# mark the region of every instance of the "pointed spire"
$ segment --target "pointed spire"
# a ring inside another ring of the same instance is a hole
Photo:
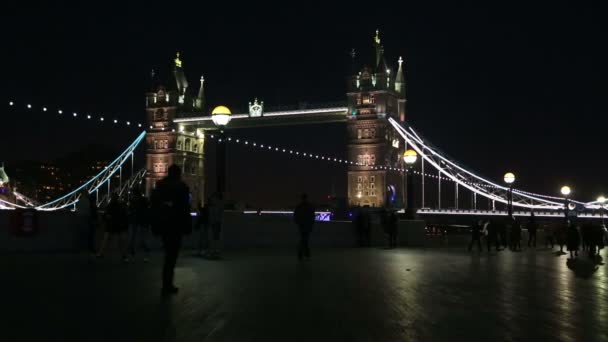
[[[205,77],[201,76],[200,81],[200,86],[199,91],[197,97],[195,101],[195,108],[199,110],[202,110],[204,105],[204,78]]]
[[[174,73],[175,80],[178,92],[178,103],[182,105],[185,103],[185,99],[188,86],[188,82],[185,76],[184,70],[183,70],[179,52],[178,51],[174,60],[175,64]]]
[[[404,61],[402,57],[399,57],[399,61],[398,59],[399,66],[395,81],[395,91],[400,94],[404,96],[405,88],[405,83],[403,71],[403,65]]]
[[[376,31],[376,35],[374,38],[375,47],[376,53],[376,64],[374,65],[378,66],[380,63],[384,52],[384,48],[381,44],[380,34],[380,30],[378,28]]]
[[[180,52],[177,52],[176,54],[176,58],[174,59],[175,65],[176,67],[181,68],[182,66],[182,62],[180,58]]]

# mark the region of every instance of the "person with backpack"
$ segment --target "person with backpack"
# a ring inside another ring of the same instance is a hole
[[[181,171],[180,167],[174,164],[169,167],[168,172],[168,176],[158,182],[152,194],[152,212],[154,216],[153,225],[153,232],[161,236],[165,252],[164,262],[162,274],[162,287],[161,294],[166,295],[178,293],[178,289],[174,284],[174,271],[181,246],[182,236],[191,233],[192,228],[190,210],[190,194],[188,186],[181,180]]]

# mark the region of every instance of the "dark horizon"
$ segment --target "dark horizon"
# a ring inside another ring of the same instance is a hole
[[[608,161],[602,157],[607,121],[604,91],[606,48],[599,43],[606,32],[599,7],[554,2],[549,5],[538,4],[506,7],[490,4],[486,7],[445,5],[440,11],[434,6],[417,3],[362,17],[361,12],[348,8],[309,8],[297,3],[293,8],[218,9],[209,14],[197,6],[169,15],[156,6],[109,6],[93,10],[83,3],[67,8],[44,5],[9,4],[2,20],[7,37],[2,111],[7,126],[0,139],[1,146],[19,146],[1,151],[0,159],[11,162],[23,159],[52,159],[77,150],[79,145],[97,141],[122,151],[139,130],[68,117],[58,118],[57,114],[9,110],[8,101],[45,106],[138,122],[144,119],[144,98],[151,68],[169,71],[175,52],[180,51],[191,89],[196,89],[201,74],[205,76],[207,111],[218,103],[238,109],[256,97],[273,106],[345,100],[350,48],[356,48],[360,61],[372,64],[372,38],[376,29],[380,28],[388,62],[394,66],[400,55],[406,59],[407,119],[437,147],[476,172],[500,183],[505,171],[516,172],[518,188],[555,196],[564,182],[574,187],[573,197],[587,202],[608,190],[604,174]],[[229,160],[228,188],[236,196],[249,199],[259,195],[262,202],[296,200],[301,190],[308,190],[316,201],[323,199],[334,183],[338,193],[345,183],[345,171],[327,163],[293,160],[267,153],[232,148]],[[253,140],[326,155],[345,156],[345,132],[337,124],[234,131]],[[209,182],[213,182],[213,146],[207,154]]]

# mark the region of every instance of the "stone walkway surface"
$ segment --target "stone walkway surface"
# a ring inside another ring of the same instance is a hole
[[[567,256],[546,250],[473,254],[453,249],[365,249],[328,249],[315,251],[310,261],[298,262],[292,251],[272,250],[228,251],[223,260],[212,261],[191,256],[189,251],[183,252],[176,271],[176,283],[181,289],[176,296],[163,299],[160,295],[161,254],[154,254],[148,264],[139,260],[123,265],[116,254],[99,261],[83,255],[7,255],[1,256],[2,288],[0,335],[4,341],[344,341],[608,341],[608,295],[606,265],[595,266],[584,258],[567,263]]]

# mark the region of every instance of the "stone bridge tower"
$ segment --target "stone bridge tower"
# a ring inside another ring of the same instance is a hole
[[[204,135],[198,131],[187,131],[182,127],[175,124],[174,119],[193,111],[202,111],[204,104],[203,78],[196,96],[190,96],[187,82],[180,57],[178,52],[174,62],[172,81],[174,88],[167,87],[157,74],[152,73],[152,84],[150,90],[146,95],[147,131],[146,142],[146,195],[149,196],[157,181],[167,176],[168,167],[173,164],[180,166],[183,180],[188,184],[191,194],[191,205],[194,209],[200,201],[204,201]]]
[[[405,85],[403,71],[403,61],[400,57],[397,72],[388,68],[378,30],[374,38],[375,52],[375,62],[372,67],[368,66],[358,67],[354,50],[352,55],[353,61],[352,73],[348,80],[348,106],[347,119],[348,141],[347,152],[349,160],[356,161],[359,165],[348,165],[348,202],[350,206],[388,207],[403,206],[403,174],[397,171],[377,170],[376,166],[402,167],[401,162],[404,146],[400,138],[387,121],[391,117],[402,123],[405,119]]]

